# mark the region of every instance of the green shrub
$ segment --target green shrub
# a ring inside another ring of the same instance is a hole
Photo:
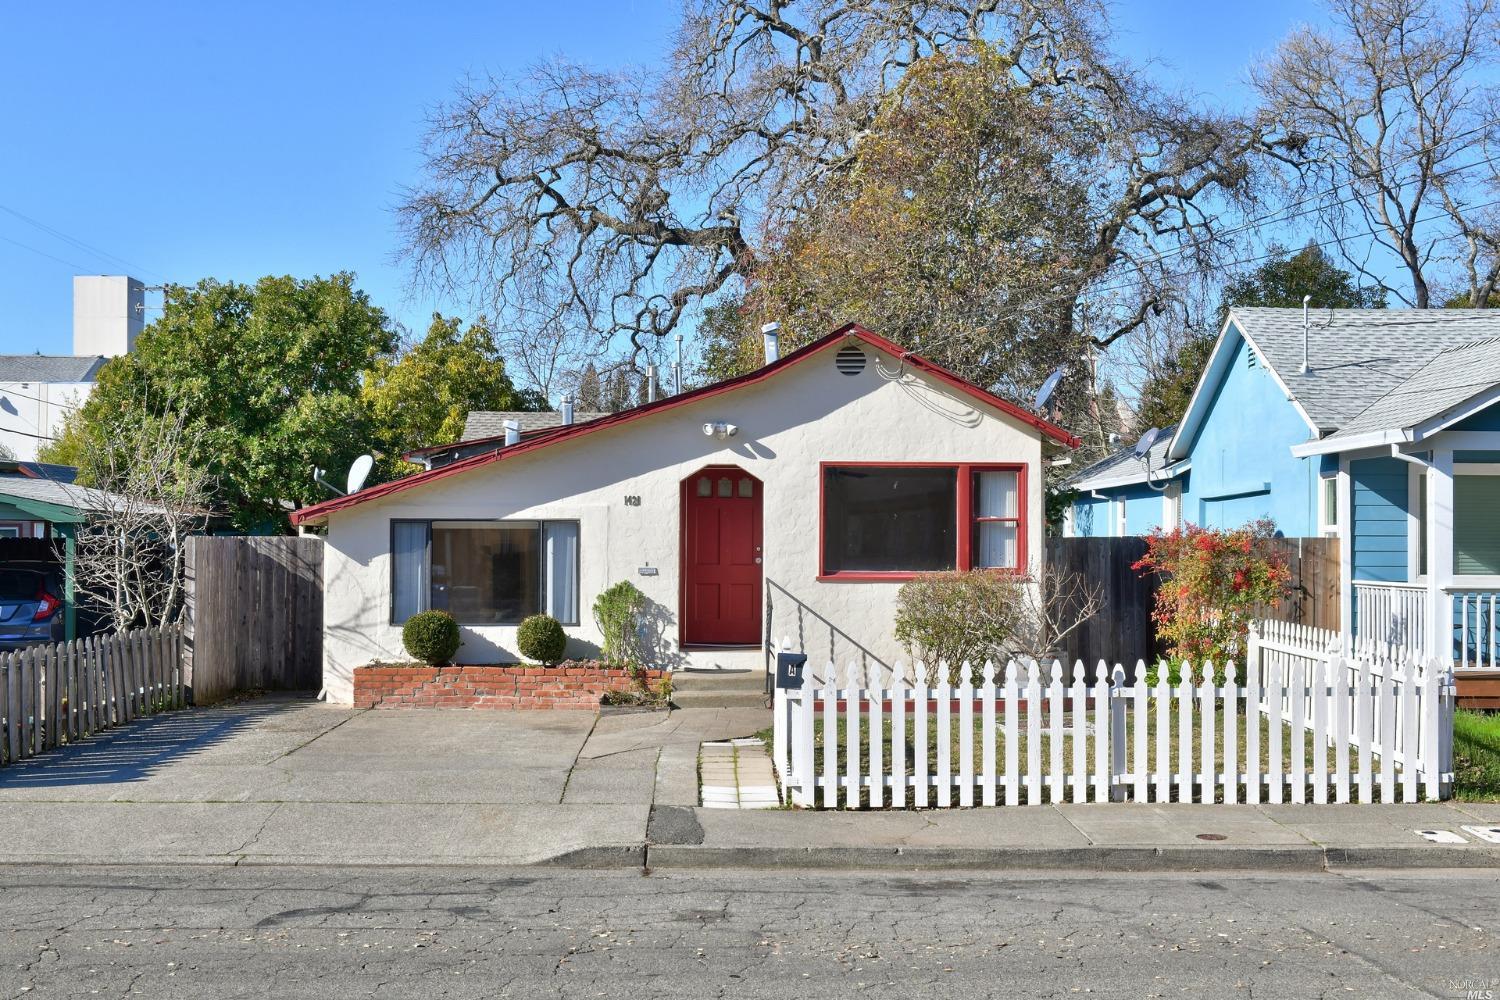
[[[603,660],[612,665],[638,665],[641,659],[640,636],[648,603],[644,594],[629,581],[621,581],[601,593],[593,604],[594,618],[603,639]]]
[[[517,646],[520,653],[529,660],[548,665],[555,664],[563,658],[567,637],[560,623],[550,615],[539,614],[528,617],[521,622],[517,634]]]
[[[424,611],[411,616],[402,628],[403,645],[409,654],[420,661],[435,666],[449,663],[461,644],[461,639],[458,625],[453,617],[445,611]]]
[[[894,634],[914,659],[923,661],[929,682],[938,680],[939,663],[947,664],[949,682],[959,682],[962,662],[968,660],[976,672],[988,658],[1001,668],[1015,647],[1020,633],[1026,631],[1028,606],[1025,584],[1012,575],[981,571],[922,574],[904,584],[899,592]]]

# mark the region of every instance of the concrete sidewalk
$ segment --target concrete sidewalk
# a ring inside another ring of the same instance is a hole
[[[653,812],[653,840],[646,854],[650,867],[885,868],[891,869],[970,868],[1001,870],[1050,869],[1107,871],[1232,870],[1306,870],[1401,867],[1441,868],[1500,867],[1500,848],[1461,828],[1500,823],[1500,804],[1286,805],[1275,806],[1112,803],[956,810],[848,812],[692,810],[691,824],[682,815],[658,822],[663,806]],[[1432,843],[1416,832],[1432,828],[1457,833],[1465,843]],[[690,831],[689,835],[666,836],[666,830]]]
[[[1500,824],[1500,804],[1353,806],[1164,806],[1116,804],[887,812],[748,811],[699,808],[700,745],[749,736],[770,721],[764,708],[706,708],[635,714],[405,710],[361,711],[296,700],[267,698],[207,709],[164,714],[0,770],[0,864],[8,863],[702,867],[940,868],[1097,870],[1314,869],[1329,867],[1500,867],[1500,848],[1463,833],[1461,827]],[[1457,833],[1466,844],[1429,844],[1415,830],[1436,828]]]
[[[100,863],[475,865],[642,865],[649,813],[654,804],[692,806],[697,800],[697,753],[700,742],[744,735],[766,725],[765,710],[712,710],[601,716],[591,711],[510,712],[415,709],[368,711],[287,698],[264,698],[155,716],[0,769],[0,863]]]

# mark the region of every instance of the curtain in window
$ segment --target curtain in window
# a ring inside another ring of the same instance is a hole
[[[403,623],[414,614],[426,608],[428,593],[427,566],[427,541],[428,525],[424,522],[396,522],[393,526],[393,618],[396,624]]]
[[[578,620],[578,581],[577,576],[578,560],[579,526],[576,522],[548,522],[543,525],[546,587],[546,612],[563,624],[576,624]]]
[[[982,471],[977,473],[978,487],[974,515],[977,519],[977,543],[974,561],[975,567],[1017,567],[1019,520],[985,520],[994,518],[1015,519],[1019,517],[1018,475],[1015,471]]]

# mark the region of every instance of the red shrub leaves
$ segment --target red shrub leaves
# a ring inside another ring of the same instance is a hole
[[[1132,567],[1143,574],[1154,573],[1163,575],[1152,616],[1159,637],[1167,642],[1172,659],[1200,665],[1209,661],[1220,667],[1243,659],[1249,623],[1289,594],[1290,576],[1286,556],[1275,543],[1275,524],[1267,517],[1233,530],[1207,529],[1190,524],[1170,532],[1154,531],[1148,538],[1148,552]]]

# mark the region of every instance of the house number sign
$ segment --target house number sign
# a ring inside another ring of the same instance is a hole
[[[642,505],[641,499],[641,495],[625,495],[624,500],[625,505],[628,506],[638,507]]]

